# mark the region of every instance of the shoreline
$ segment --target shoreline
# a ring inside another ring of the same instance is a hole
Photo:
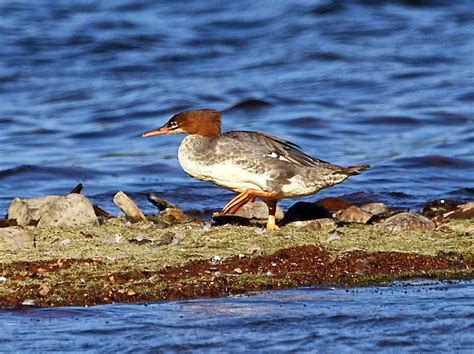
[[[121,219],[113,219],[99,226],[72,228],[63,227],[31,228],[35,236],[35,245],[25,245],[15,252],[0,243],[0,307],[35,306],[85,306],[121,302],[125,303],[218,297],[264,290],[273,290],[309,286],[342,286],[383,285],[393,281],[413,278],[460,279],[474,279],[474,220],[451,220],[434,230],[405,231],[394,234],[382,233],[378,224],[366,225],[356,224],[330,225],[314,230],[289,225],[276,232],[268,233],[256,227],[227,225],[209,228],[198,221],[165,228],[152,223],[129,223]]]

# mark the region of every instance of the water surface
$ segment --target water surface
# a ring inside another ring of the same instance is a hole
[[[0,311],[0,326],[2,351],[31,352],[43,351],[120,352],[192,351],[213,352],[245,352],[249,351],[268,352],[310,351],[329,352],[405,351],[468,352],[474,350],[474,282],[462,282],[447,284],[428,281],[396,282],[392,286],[346,289],[316,288],[260,293],[255,296],[233,297],[220,299],[168,302],[144,305],[108,305],[89,308],[26,308],[22,310]]]
[[[230,197],[229,193],[206,183],[194,181],[182,172],[176,160],[179,137],[139,138],[142,132],[159,126],[173,114],[185,109],[210,107],[224,111],[224,130],[242,129],[264,131],[296,142],[309,154],[342,165],[370,163],[373,169],[319,195],[350,195],[354,201],[381,201],[398,206],[418,209],[427,200],[441,198],[468,200],[474,197],[474,64],[474,3],[470,1],[238,1],[234,2],[116,1],[44,1],[24,2],[8,1],[0,2],[0,129],[0,210],[5,210],[13,196],[31,197],[49,194],[64,194],[81,181],[85,186],[84,193],[112,213],[117,212],[110,199],[119,189],[130,193],[148,213],[154,210],[145,200],[146,193],[155,192],[186,210],[219,210]]]

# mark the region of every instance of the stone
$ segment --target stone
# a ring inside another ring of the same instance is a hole
[[[337,212],[337,211],[349,208],[351,206],[348,202],[341,198],[337,197],[327,197],[329,198],[324,198],[315,202],[315,204],[316,204],[323,207],[331,213]]]
[[[35,236],[31,231],[24,229],[20,227],[7,227],[5,228],[0,228],[0,241],[3,240],[9,247],[13,252],[15,252],[20,249],[27,245],[34,246],[34,240]],[[0,249],[2,248],[0,245]]]
[[[234,215],[244,217],[249,219],[256,218],[254,219],[268,220],[268,206],[262,201],[258,200],[254,202],[250,202],[246,204],[237,211]],[[277,221],[282,220],[284,216],[281,208],[277,206],[275,217]]]
[[[366,224],[372,219],[374,215],[355,206],[350,206],[349,208],[339,211],[333,214],[334,218],[340,222],[353,223],[357,223]]]
[[[331,214],[328,210],[321,206],[313,203],[305,202],[297,202],[289,208],[280,224],[285,225],[291,222],[298,221],[312,220],[326,218],[332,218]]]
[[[380,227],[383,232],[390,233],[397,233],[402,231],[411,230],[435,230],[435,224],[429,219],[422,215],[410,212],[403,212],[390,217],[380,224]]]
[[[169,207],[160,212],[160,215],[171,222],[176,223],[183,223],[187,222],[191,220],[191,218],[182,211],[182,210],[175,207]]]
[[[48,196],[39,198],[25,199],[15,198],[9,206],[7,217],[10,221],[15,223],[20,226],[26,226],[31,225],[39,227],[60,226],[82,226],[97,225],[98,223],[92,203],[84,196],[76,193],[65,196]]]
[[[289,226],[298,227],[297,231],[302,232],[313,232],[325,228],[335,227],[336,225],[334,219],[325,218],[323,219],[312,220],[302,221],[295,221],[288,225]]]
[[[375,202],[376,203],[371,203],[365,204],[360,207],[360,209],[374,215],[380,216],[381,215],[386,214],[390,211],[389,210],[383,203],[379,203]]]
[[[426,217],[431,219],[437,217],[441,217],[448,212],[456,210],[461,203],[457,201],[451,200],[439,199],[441,200],[435,200],[430,202],[425,205],[421,212],[422,215]]]
[[[142,212],[134,202],[123,192],[119,191],[120,192],[116,193],[113,199],[114,204],[124,213],[126,217],[131,223],[135,223],[143,221],[148,221]]]
[[[474,218],[474,202],[470,202],[465,204],[460,205],[454,210],[450,212],[444,214],[443,216],[448,219],[470,219]]]

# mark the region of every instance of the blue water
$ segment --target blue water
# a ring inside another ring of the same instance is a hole
[[[1,352],[42,352],[138,352],[249,352],[357,352],[378,351],[401,352],[472,352],[474,348],[474,282],[463,282],[450,284],[419,282],[396,283],[391,286],[356,289],[311,288],[258,294],[254,296],[204,300],[169,302],[146,305],[109,305],[90,308],[64,308],[28,309],[0,312]]]
[[[242,129],[264,131],[296,142],[309,154],[342,165],[369,163],[374,167],[362,175],[309,199],[328,196],[348,195],[355,201],[382,201],[391,205],[417,209],[430,200],[440,198],[468,200],[474,197],[474,3],[470,1],[430,1],[416,0],[394,1],[209,1],[189,2],[161,1],[0,1],[0,210],[5,210],[12,198],[66,193],[81,181],[85,185],[84,194],[113,214],[118,212],[110,200],[119,189],[130,193],[146,212],[153,212],[153,206],[146,201],[145,194],[153,191],[186,210],[198,210],[208,214],[221,208],[231,196],[228,192],[186,176],[177,163],[176,152],[180,137],[140,138],[142,132],[159,126],[173,114],[185,109],[209,107],[224,111],[224,130]]]

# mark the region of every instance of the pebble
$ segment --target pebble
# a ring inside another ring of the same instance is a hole
[[[392,233],[396,233],[407,230],[435,230],[435,224],[429,219],[419,214],[408,212],[403,212],[390,217],[380,224],[380,227],[383,232]]]
[[[119,191],[114,195],[113,200],[114,204],[124,213],[128,221],[134,223],[144,221],[148,221],[142,212],[134,202],[123,192]]]
[[[366,224],[371,220],[374,215],[355,206],[350,206],[349,208],[339,211],[333,214],[334,218],[339,221],[349,223],[357,223]]]
[[[328,242],[332,242],[340,239],[341,237],[338,232],[334,232],[330,234],[329,233],[327,240]]]
[[[39,289],[38,292],[39,295],[42,296],[47,296],[51,291],[51,287],[47,284],[42,284]]]

